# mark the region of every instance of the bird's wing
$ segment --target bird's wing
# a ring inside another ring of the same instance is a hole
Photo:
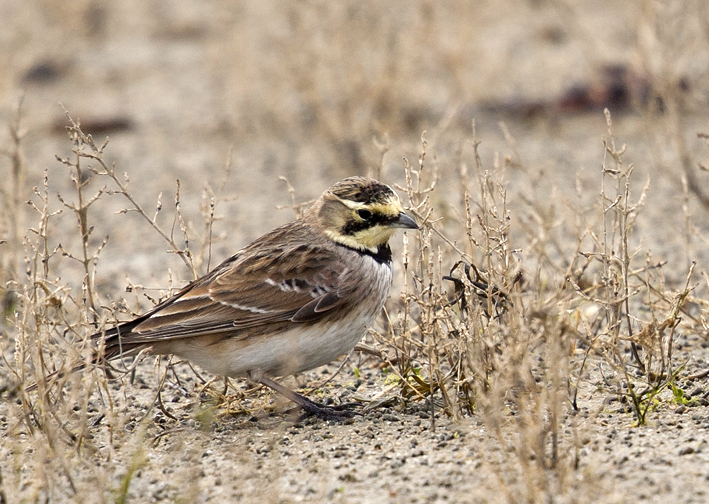
[[[246,330],[262,326],[266,333],[270,324],[316,321],[341,305],[350,288],[347,278],[348,266],[338,255],[335,249],[326,245],[311,244],[306,244],[251,248],[241,251],[201,279],[197,280],[138,320],[124,326],[128,331],[117,328],[126,343],[145,343],[190,336],[222,334],[226,337],[247,337],[254,332]]]

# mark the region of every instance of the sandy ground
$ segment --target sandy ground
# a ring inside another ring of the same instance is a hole
[[[381,165],[381,180],[404,183],[403,157],[417,162],[425,129],[428,162],[440,170],[441,182],[432,197],[440,215],[453,217],[460,202],[459,157],[469,159],[473,119],[483,164],[490,169],[509,159],[504,176],[514,239],[527,244],[537,211],[548,211],[563,250],[574,250],[574,226],[567,208],[591,207],[598,199],[607,127],[602,107],[611,108],[614,135],[628,147],[624,158],[635,166],[631,189],[636,199],[649,186],[631,244],[666,262],[667,283],[681,289],[693,258],[699,275],[706,271],[709,222],[697,197],[683,193],[681,162],[709,164],[709,147],[696,133],[707,132],[708,13],[701,2],[641,2],[589,1],[415,2],[192,2],[5,0],[0,7],[0,123],[9,125],[21,95],[26,200],[47,169],[53,208],[61,207],[54,194],[71,194],[71,178],[54,157],[71,155],[64,109],[98,139],[111,138],[105,157],[130,178],[130,187],[151,214],[162,192],[161,226],[171,228],[176,180],[180,180],[182,209],[196,244],[204,233],[200,211],[206,193],[218,198],[211,266],[272,227],[293,218],[285,176],[305,202],[345,175],[370,173]],[[159,379],[150,359],[139,366],[136,379],[111,382],[113,416],[90,415],[92,437],[83,456],[69,461],[74,490],[59,476],[46,483],[26,481],[19,459],[54,456],[31,443],[0,442],[4,502],[112,502],[126,474],[136,468],[127,502],[651,502],[700,503],[709,500],[707,378],[696,379],[684,391],[696,399],[691,408],[664,403],[645,426],[635,428],[627,406],[614,401],[597,369],[579,386],[579,412],[565,408],[559,466],[542,469],[515,455],[515,415],[509,415],[498,432],[476,414],[450,419],[437,408],[433,419],[425,404],[392,402],[343,424],[297,419],[283,402],[252,417],[223,410],[213,418],[189,368],[181,364],[161,395],[171,419],[153,405]],[[93,245],[110,236],[100,259],[97,284],[105,303],[125,296],[136,312],[150,305],[143,296],[124,293],[128,283],[144,286],[155,297],[173,281],[177,287],[190,279],[190,272],[137,215],[117,213],[126,203],[114,194],[95,206]],[[395,397],[377,360],[357,354],[325,388],[326,395],[343,400]],[[709,369],[707,334],[679,334],[675,359],[687,362],[687,375]],[[52,239],[69,250],[76,247],[75,219],[66,212],[55,220]],[[658,113],[647,112],[653,89],[681,97]],[[338,368],[336,364],[297,377],[301,384],[321,383]],[[622,68],[625,98],[613,97],[609,67]],[[63,280],[78,289],[81,269],[68,263],[60,271]],[[0,430],[11,428],[13,408],[1,402]],[[21,226],[33,226],[33,215],[25,212]],[[0,171],[5,181],[10,165],[3,158]],[[87,187],[95,192],[104,182],[92,180]],[[697,170],[699,185],[706,185],[707,175]],[[9,136],[3,132],[0,142],[9,149]],[[105,394],[94,397],[97,405],[105,404]]]

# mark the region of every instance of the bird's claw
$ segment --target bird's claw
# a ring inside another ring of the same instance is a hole
[[[322,420],[343,421],[358,416],[362,416],[362,413],[352,410],[361,406],[359,403],[346,403],[335,406],[327,406],[308,400],[308,403],[301,405],[304,412],[298,419],[299,422],[311,416],[316,416]]]

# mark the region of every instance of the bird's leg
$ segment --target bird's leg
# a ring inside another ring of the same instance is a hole
[[[329,420],[340,421],[362,414],[349,410],[359,405],[355,403],[349,403],[338,406],[332,407],[317,403],[269,378],[262,371],[253,371],[249,373],[250,379],[268,387],[295,403],[303,409],[305,413],[303,417],[314,415],[324,420]]]

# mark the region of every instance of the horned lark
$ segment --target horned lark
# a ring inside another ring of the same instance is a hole
[[[396,229],[418,229],[417,223],[405,213],[397,195],[390,187],[370,178],[352,177],[339,182],[324,192],[303,217],[269,232],[229,258],[203,277],[191,283],[144,315],[91,337],[97,343],[104,341],[104,360],[135,354],[147,348],[156,354],[174,354],[218,375],[249,378],[275,390],[301,406],[307,413],[330,419],[348,415],[309,400],[274,381],[269,377],[289,375],[321,366],[346,353],[356,345],[380,311],[388,295],[392,280],[392,254],[388,241]]]

